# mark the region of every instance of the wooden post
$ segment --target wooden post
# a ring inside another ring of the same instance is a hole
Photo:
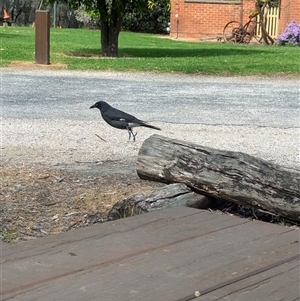
[[[38,64],[50,64],[50,12],[48,11],[37,10],[35,13],[35,62]]]

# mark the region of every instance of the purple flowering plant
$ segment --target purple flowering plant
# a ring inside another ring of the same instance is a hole
[[[288,44],[291,45],[300,46],[300,24],[297,24],[297,22],[293,20],[288,25],[285,30],[282,34],[278,36],[278,41],[279,45],[284,45]]]

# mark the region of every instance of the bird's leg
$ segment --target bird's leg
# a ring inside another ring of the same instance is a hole
[[[129,135],[129,140],[130,142],[131,135],[131,131],[127,128]]]
[[[132,134],[133,140],[134,143],[135,139],[135,138],[137,134],[138,133],[134,134],[131,128],[127,125],[126,127],[128,131],[129,135],[129,142]]]

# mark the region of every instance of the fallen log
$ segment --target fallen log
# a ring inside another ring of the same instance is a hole
[[[184,184],[180,183],[174,183],[163,187],[159,187],[151,190],[133,194],[117,202],[108,213],[107,220],[114,220],[149,212],[151,211],[163,209],[180,205],[200,209],[207,208],[215,205],[215,201],[194,192]]]
[[[238,152],[219,150],[183,141],[172,139],[158,135],[153,135],[145,140],[139,152],[136,167],[138,176],[142,179],[152,180],[167,183],[183,183],[190,187],[193,191],[219,199],[237,203],[246,206],[251,207],[255,210],[264,210],[291,220],[300,222],[300,195],[299,186],[300,173],[298,170],[288,169],[283,167],[249,155],[244,153]]]

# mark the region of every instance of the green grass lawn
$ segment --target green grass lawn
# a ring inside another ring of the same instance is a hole
[[[100,34],[99,30],[75,29],[51,29],[51,63],[61,63],[66,64],[68,69],[79,70],[151,71],[164,72],[174,72],[228,75],[265,75],[300,74],[300,47],[252,45],[239,45],[223,43],[191,42],[171,40],[167,37],[149,34],[141,34],[121,31],[119,39],[119,58],[102,58],[100,48]],[[0,39],[1,55],[0,66],[6,66],[15,61],[25,61],[34,62],[35,36],[35,29],[27,27],[0,27]]]

